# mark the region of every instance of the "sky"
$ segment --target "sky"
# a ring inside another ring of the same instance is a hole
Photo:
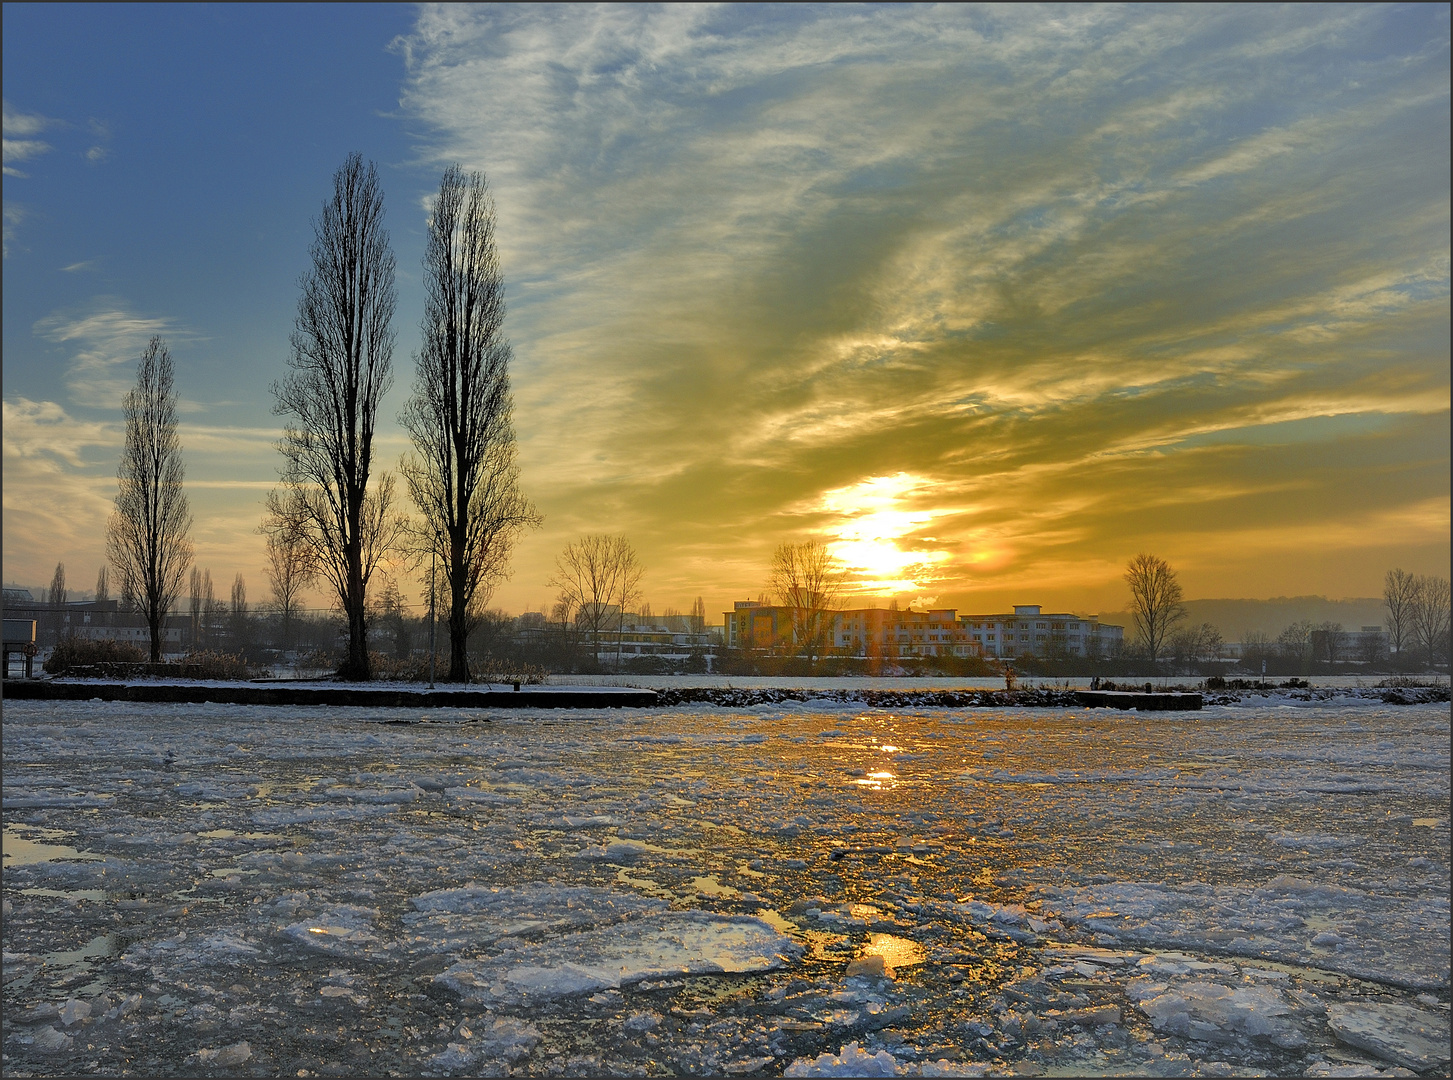
[[[841,560],[856,604],[904,603],[996,612],[1018,602],[1084,612],[1125,608],[1124,564],[1142,550],[1169,560],[1190,597],[1378,596],[1386,569],[1450,573],[1449,10],[1446,5],[459,6],[4,5],[3,579],[37,589],[63,560],[73,595],[90,591],[101,562],[123,428],[120,404],[148,338],[162,335],[175,360],[196,559],[224,594],[240,572],[253,602],[267,598],[259,521],[280,462],[271,384],[283,375],[313,226],[336,169],[353,150],[378,164],[398,274],[394,387],[381,410],[378,461],[392,469],[409,445],[396,419],[413,382],[427,203],[448,163],[485,171],[496,193],[522,482],[545,524],[521,540],[492,603],[510,612],[549,608],[555,554],[584,533],[623,533],[640,553],[651,606],[719,610],[764,592],[775,546],[818,538]],[[406,598],[420,599],[418,577],[396,566]]]

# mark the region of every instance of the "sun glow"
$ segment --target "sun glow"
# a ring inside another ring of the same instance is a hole
[[[838,539],[829,541],[829,551],[848,572],[850,593],[895,593],[919,590],[933,580],[935,568],[950,558],[946,551],[907,548],[906,544],[936,517],[935,511],[902,509],[903,502],[930,484],[926,478],[900,472],[894,476],[873,477],[847,487],[830,490],[823,495],[821,508],[842,518],[832,529]]]

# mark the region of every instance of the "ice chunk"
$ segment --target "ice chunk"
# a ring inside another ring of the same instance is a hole
[[[1377,1003],[1335,1003],[1327,1005],[1327,1021],[1333,1032],[1341,1041],[1385,1060],[1420,1070],[1446,1068],[1450,1061],[1450,1030],[1448,1018],[1411,1006]]]
[[[485,944],[502,938],[548,930],[572,929],[604,925],[666,910],[666,902],[603,889],[584,887],[546,887],[518,888],[469,884],[460,888],[437,890],[412,899],[416,911],[403,915],[402,922],[411,932],[406,941],[408,949],[426,952],[455,952],[470,945]]]
[[[289,925],[281,930],[284,935],[303,945],[320,951],[349,954],[357,952],[362,947],[378,941],[373,925],[378,916],[377,909],[348,905],[336,905],[314,918]]]
[[[515,1064],[523,1060],[541,1040],[541,1034],[534,1024],[512,1018],[500,1018],[480,1034],[482,1051],[486,1056]]]
[[[429,1063],[432,1069],[450,1071],[468,1068],[478,1060],[478,1054],[464,1044],[456,1043],[449,1043],[445,1051],[436,1054],[430,1059]]]
[[[629,1035],[638,1035],[647,1033],[659,1027],[661,1020],[660,1014],[648,1011],[635,1013],[622,1024],[622,1031]]]
[[[611,861],[627,861],[637,858],[651,849],[641,842],[631,840],[620,840],[598,846],[588,845],[575,856],[584,859],[599,859]]]
[[[1162,993],[1139,1001],[1139,1007],[1150,1019],[1157,1031],[1205,1041],[1232,1042],[1247,1036],[1266,1037],[1283,1046],[1300,1044],[1301,1038],[1292,1023],[1285,1019],[1291,1008],[1281,991],[1275,987],[1257,986],[1231,988],[1217,983],[1185,980],[1174,984]]]
[[[57,1030],[54,1026],[48,1025],[41,1028],[34,1034],[32,1045],[45,1052],[56,1052],[69,1048],[75,1041],[70,1037]]]
[[[200,1048],[192,1058],[198,1063],[218,1067],[229,1067],[243,1063],[252,1057],[252,1049],[246,1040],[217,1049]]]
[[[952,1062],[945,1059],[940,1059],[936,1061],[924,1062],[920,1068],[920,1075],[924,1077],[984,1077],[990,1065],[982,1063]]]
[[[509,1003],[529,1004],[593,990],[602,990],[669,975],[735,973],[775,969],[801,955],[801,947],[760,919],[746,916],[723,916],[696,911],[655,914],[620,926],[580,933],[520,947],[502,957],[461,961],[434,978],[436,983],[472,1001],[494,1005]]]
[[[91,1006],[89,1002],[85,1002],[75,998],[70,998],[59,1011],[59,1019],[64,1026],[70,1027],[83,1020],[87,1019],[91,1013]]]
[[[898,1061],[886,1049],[870,1055],[854,1041],[841,1048],[838,1056],[827,1053],[820,1054],[816,1059],[799,1058],[790,1064],[783,1075],[790,1077],[889,1077],[901,1075]]]

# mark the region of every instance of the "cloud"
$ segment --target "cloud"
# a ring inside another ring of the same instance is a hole
[[[1394,467],[1410,484],[1395,497],[1416,502],[1447,472],[1447,439],[1424,447],[1425,418],[1447,417],[1447,25],[1386,8],[535,8],[422,7],[414,31],[396,44],[407,65],[404,107],[427,126],[423,160],[486,169],[497,191],[524,473],[550,524],[522,550],[522,574],[545,576],[549,553],[576,530],[627,529],[662,563],[659,579],[681,588],[725,530],[734,530],[722,571],[749,582],[778,540],[833,524],[793,510],[877,477],[912,474],[939,495],[934,530],[951,557],[942,596],[983,588],[982,567],[1012,576],[1083,550],[1087,574],[1105,574],[1115,550],[1164,533],[1106,510],[1118,504],[1178,506],[1215,536],[1198,498],[1263,514],[1270,530],[1290,515],[1329,520],[1339,499],[1315,459],[1344,463],[1357,497],[1377,506],[1392,495],[1345,448],[1391,443],[1434,468]],[[1316,498],[1277,501],[1289,486]]]
[[[134,365],[153,336],[162,336],[175,353],[176,345],[196,337],[169,318],[137,315],[124,301],[114,297],[98,297],[83,305],[50,313],[33,325],[34,333],[72,352],[67,365],[66,385],[73,404],[105,408],[117,408],[134,381]]]
[[[58,559],[75,564],[79,558],[94,562],[115,492],[115,456],[122,442],[121,426],[72,417],[59,403],[16,398],[3,401],[3,450],[4,463],[3,518],[6,580],[43,580]]]
[[[13,109],[8,100],[3,103],[3,175],[24,178],[27,174],[13,167],[12,163],[21,162],[48,152],[52,147],[43,141],[29,137],[39,134],[55,122],[37,114],[25,114]]]

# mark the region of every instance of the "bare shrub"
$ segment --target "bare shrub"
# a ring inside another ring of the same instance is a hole
[[[54,675],[65,675],[75,668],[90,667],[100,664],[142,664],[148,659],[145,651],[131,643],[112,640],[93,640],[78,638],[64,638],[56,647],[43,666],[45,671]]]

